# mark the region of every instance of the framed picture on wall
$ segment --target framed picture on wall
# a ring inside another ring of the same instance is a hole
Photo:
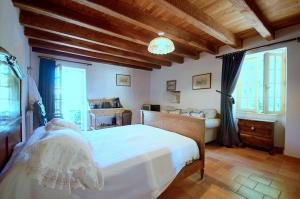
[[[195,75],[192,77],[192,89],[195,90],[206,89],[210,89],[211,87],[211,73],[205,73],[207,74]]]
[[[129,75],[120,74],[116,74],[116,86],[126,86],[130,87],[131,85],[131,76]]]
[[[167,91],[176,91],[176,80],[168,80],[166,83],[166,87]]]

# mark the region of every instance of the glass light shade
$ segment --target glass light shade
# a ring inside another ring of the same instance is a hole
[[[165,37],[160,36],[160,37],[155,38],[152,40],[151,41],[148,46],[148,50],[150,53],[157,54],[167,54],[174,51],[175,49],[175,47],[172,41],[169,39]]]

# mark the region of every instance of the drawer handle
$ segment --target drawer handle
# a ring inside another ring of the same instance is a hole
[[[252,126],[251,129],[253,132],[255,129],[255,127]]]

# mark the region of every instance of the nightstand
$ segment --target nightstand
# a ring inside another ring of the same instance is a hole
[[[259,120],[249,119],[239,118],[238,121],[239,134],[241,142],[246,145],[262,148],[267,150],[272,154],[274,138],[274,129],[275,123],[276,121],[263,120]]]

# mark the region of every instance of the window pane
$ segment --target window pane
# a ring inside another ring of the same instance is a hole
[[[9,78],[6,76],[8,75],[0,74],[0,86],[3,87],[8,87],[9,85]]]
[[[282,57],[280,56],[276,56],[276,83],[281,83],[282,69]]]
[[[275,68],[275,57],[272,55],[270,55],[269,58],[269,71],[273,71]]]
[[[274,56],[270,56],[269,58],[269,62],[268,73],[269,79],[268,84],[274,84],[275,82],[275,68],[274,70],[275,66],[275,63]]]
[[[238,103],[239,109],[241,109],[247,111],[255,111],[257,108],[257,87],[261,81],[260,82],[257,78],[257,73],[259,72],[258,67],[259,57],[254,57],[248,58],[246,57],[243,62],[239,80],[238,81],[237,86],[239,89],[237,92]]]
[[[283,100],[282,100],[284,97],[282,91],[282,85],[285,83],[283,82],[285,78],[283,75],[284,74],[285,67],[283,67],[283,58],[284,54],[282,53],[275,53],[269,56],[268,70],[267,73],[268,78],[267,87],[267,93],[268,97],[267,101],[268,107],[267,111],[270,112],[280,112],[282,109],[283,104]]]
[[[8,100],[10,97],[11,88],[7,87],[0,87],[0,91],[1,95],[0,94],[0,99],[4,99]]]
[[[20,99],[19,92],[14,92],[14,91],[19,89],[19,81],[18,79],[8,65],[0,63],[0,94],[1,92],[0,99],[0,114],[1,120],[5,118],[16,117],[19,113],[19,107],[20,109],[19,102]]]
[[[64,118],[72,121],[78,126],[82,129],[86,129],[86,110],[87,106],[86,101],[87,100],[86,95],[86,83],[85,85],[86,80],[85,78],[86,74],[84,69],[67,67],[63,66],[61,76],[61,91],[62,107],[61,105],[63,116]],[[77,92],[73,92],[75,86]]]
[[[280,84],[275,84],[275,97],[277,98],[281,98],[281,91],[282,85]]]
[[[0,112],[6,112],[10,110],[10,101],[6,100],[4,100],[0,99],[0,104],[1,104],[0,108]]]
[[[55,114],[57,115],[61,115],[61,66],[57,66],[55,69],[55,80],[54,93],[54,97],[55,101],[54,102],[54,106]]]
[[[0,67],[0,74],[4,74],[5,75],[9,74],[9,68],[5,66],[4,67]]]

